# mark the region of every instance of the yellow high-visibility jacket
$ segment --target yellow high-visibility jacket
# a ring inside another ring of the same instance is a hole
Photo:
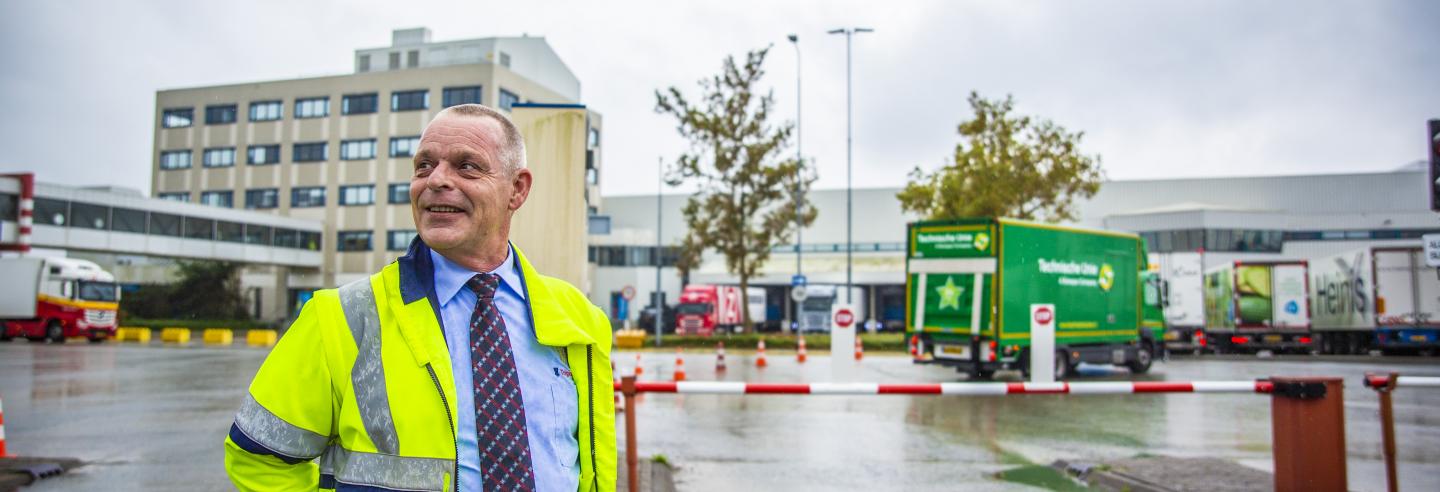
[[[417,237],[406,255],[367,279],[316,293],[261,366],[225,440],[225,470],[240,490],[279,491],[328,489],[357,490],[447,491],[456,489],[456,429],[458,413],[451,365],[433,289],[433,267],[427,247]],[[538,274],[517,247],[516,253],[538,343],[564,350],[578,395],[579,491],[615,491],[617,467],[609,319],[569,283]]]

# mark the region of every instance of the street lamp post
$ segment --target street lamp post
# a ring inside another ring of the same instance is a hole
[[[854,34],[875,32],[873,29],[853,27],[830,30],[827,34],[843,34],[846,39],[846,90],[847,126],[847,182],[846,193],[847,211],[846,286],[845,290],[847,303],[853,303],[853,238],[852,159],[853,152],[851,86],[851,40]]]
[[[797,105],[796,126],[796,158],[803,172],[803,165],[801,111],[801,54],[798,42],[798,35],[792,33],[787,37],[795,48],[797,59],[797,86],[796,101]],[[801,175],[797,173],[794,191],[794,205],[796,217],[796,240],[795,244],[796,264],[796,277],[803,276],[802,256],[803,230],[801,200]],[[792,300],[790,317],[792,328],[798,329],[798,307]]]
[[[653,326],[655,347],[661,347],[663,333],[662,322],[665,309],[663,297],[662,279],[663,257],[663,221],[662,217],[663,209],[662,199],[664,182],[663,177],[663,157],[659,157],[657,168],[657,196],[656,209],[657,213],[656,242],[656,248],[654,258],[656,265],[655,289],[652,294],[655,311],[654,326]]]

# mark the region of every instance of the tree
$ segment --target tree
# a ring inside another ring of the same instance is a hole
[[[763,74],[763,63],[769,47],[748,53],[742,66],[731,55],[725,58],[721,73],[700,81],[701,97],[693,103],[676,87],[656,92],[656,113],[672,115],[677,121],[677,130],[690,144],[690,150],[680,155],[667,174],[667,182],[673,186],[688,182],[699,185],[682,210],[688,231],[681,254],[683,274],[696,266],[704,249],[714,250],[725,258],[727,270],[738,277],[742,293],[758,270],[768,261],[771,248],[795,230],[797,201],[803,211],[798,217],[807,226],[817,217],[805,194],[815,179],[803,160],[780,158],[793,132],[792,122],[774,126],[767,122],[774,103],[773,92],[758,96],[756,87]],[[750,327],[749,309],[742,309],[744,327]]]
[[[963,141],[956,145],[953,161],[932,173],[926,173],[917,167],[910,174],[910,183],[897,195],[904,210],[916,212],[932,220],[972,217],[1008,217],[1030,220],[1064,221],[1074,219],[1073,199],[1077,197],[1089,198],[1096,193],[1104,177],[1099,157],[1081,154],[1078,147],[1084,132],[1072,133],[1048,120],[1037,120],[1034,116],[1013,116],[1014,98],[1007,95],[1003,101],[988,100],[971,91],[968,101],[974,112],[973,119],[961,123],[958,128]]]
[[[250,320],[237,276],[241,265],[232,262],[179,260],[177,264],[177,281],[173,283],[145,285],[122,297],[121,307],[125,315],[151,319]]]

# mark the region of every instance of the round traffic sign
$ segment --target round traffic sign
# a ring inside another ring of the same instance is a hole
[[[1047,307],[1040,307],[1034,311],[1034,321],[1038,324],[1042,325],[1051,323],[1054,317],[1053,311]]]
[[[636,294],[636,289],[632,286],[626,285],[621,292],[622,296],[627,300],[633,300]]]
[[[790,295],[792,300],[796,302],[802,302],[807,299],[808,293],[804,285],[797,285],[791,288]]]
[[[855,317],[852,311],[848,309],[841,309],[835,313],[834,320],[836,324],[842,328],[849,328],[855,321]]]

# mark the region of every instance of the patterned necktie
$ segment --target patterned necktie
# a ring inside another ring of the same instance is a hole
[[[519,377],[505,324],[493,300],[501,278],[494,274],[477,274],[466,283],[478,296],[470,327],[470,345],[472,362],[475,415],[481,463],[480,469],[485,491],[534,491],[534,479]]]

